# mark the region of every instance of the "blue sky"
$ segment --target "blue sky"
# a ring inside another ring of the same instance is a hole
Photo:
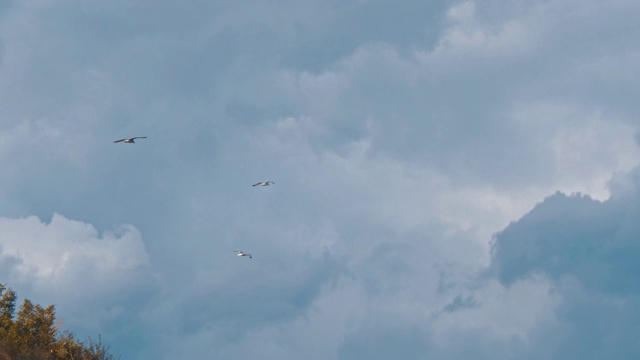
[[[640,72],[640,4],[631,0],[485,1],[189,1],[108,1],[37,0],[0,2],[0,278],[22,296],[42,304],[55,304],[63,325],[82,337],[100,335],[122,359],[300,359],[417,359],[636,359],[640,326],[633,318],[640,306],[637,258],[640,254],[638,121]],[[134,145],[111,142],[128,136],[148,136]],[[253,253],[253,259],[234,257],[236,248]],[[263,179],[276,181],[271,187],[251,187]]]

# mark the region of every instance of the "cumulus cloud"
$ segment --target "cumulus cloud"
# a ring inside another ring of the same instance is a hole
[[[411,239],[395,244],[377,240],[372,233],[356,247],[366,255],[358,254],[346,260],[346,269],[333,284],[326,283],[301,314],[278,324],[264,324],[241,334],[213,352],[205,347],[193,352],[221,354],[234,359],[243,348],[246,356],[261,356],[268,359],[294,356],[304,349],[314,349],[309,358],[383,358],[395,354],[418,357],[501,359],[517,358],[536,359],[621,357],[632,359],[638,352],[635,337],[638,332],[637,324],[625,315],[637,311],[637,239],[640,229],[637,224],[638,170],[617,176],[612,186],[612,197],[602,202],[581,194],[567,195],[560,193],[550,196],[528,213],[496,235],[488,279],[480,276],[477,267],[464,274],[462,264],[469,264],[468,259],[456,258],[461,262],[448,267],[456,256],[442,251],[444,245],[435,241]],[[198,334],[204,338],[222,336],[228,327],[218,325],[206,328]],[[481,252],[469,246],[470,242],[457,242],[476,256]],[[334,254],[341,249],[333,247]]]
[[[55,213],[47,224],[34,216],[23,218],[0,218],[0,249],[3,281],[16,290],[20,296],[28,297],[35,301],[59,304],[59,315],[75,326],[94,327],[99,326],[100,322],[122,316],[127,312],[126,304],[131,296],[147,293],[159,284],[149,268],[149,259],[140,233],[134,226],[126,225],[113,232],[99,233],[95,227],[83,222],[69,219]],[[97,312],[89,310],[97,306]]]
[[[558,280],[567,275],[576,277],[586,288],[613,294],[637,293],[637,283],[629,277],[637,268],[636,256],[639,246],[635,238],[640,229],[633,219],[637,214],[637,195],[621,198],[615,197],[601,202],[580,194],[568,196],[560,193],[547,198],[524,217],[510,225],[496,236],[494,247],[494,267],[500,279],[507,284],[517,279],[533,273],[542,273]]]
[[[636,271],[631,262],[615,265],[615,259],[626,252],[627,247],[603,254],[595,243],[610,240],[620,229],[613,218],[635,219],[635,212],[625,215],[613,203],[629,207],[629,197],[637,199],[634,170],[627,176],[618,175],[611,185],[603,179],[616,171],[623,172],[635,163],[636,147],[630,125],[595,116],[585,121],[584,114],[572,108],[548,111],[542,107],[536,111],[523,111],[527,118],[518,118],[526,132],[547,151],[548,160],[558,169],[552,185],[540,183],[535,195],[520,203],[513,201],[519,192],[492,191],[475,186],[467,191],[451,182],[444,172],[437,172],[427,165],[411,164],[370,151],[376,139],[373,133],[334,150],[319,150],[311,139],[323,131],[322,126],[307,119],[285,118],[260,132],[264,157],[287,155],[287,165],[297,168],[301,184],[319,193],[313,204],[342,203],[340,208],[331,207],[337,219],[346,218],[367,222],[368,232],[359,227],[357,235],[344,223],[334,219],[338,239],[330,243],[331,254],[347,254],[346,271],[341,277],[356,279],[353,283],[338,281],[336,287],[326,287],[302,316],[287,322],[285,327],[265,326],[246,334],[227,350],[230,355],[248,344],[258,344],[268,358],[286,357],[298,350],[284,339],[295,339],[303,330],[317,334],[323,346],[319,356],[341,358],[375,357],[392,348],[408,356],[430,355],[448,358],[496,358],[496,348],[500,353],[499,358],[542,358],[553,359],[578,353],[586,356],[600,346],[610,350],[596,350],[597,356],[611,356],[616,352],[602,343],[593,347],[582,344],[588,336],[605,336],[605,325],[590,332],[584,330],[586,311],[572,312],[572,306],[594,306],[593,311],[608,310],[615,319],[621,315],[612,308],[618,301],[635,307],[633,298],[617,299],[592,297],[586,288],[592,282],[617,284],[616,278],[629,278]],[[332,336],[322,336],[322,320],[313,320],[318,312],[340,324],[343,320],[333,308],[323,308],[320,304],[339,293],[351,295],[343,300],[343,306],[357,309],[349,319],[351,326]],[[472,246],[487,240],[489,229],[496,231],[522,215],[521,219],[497,234],[490,268],[497,277],[486,282],[482,275],[483,246]],[[553,195],[525,216],[524,210],[531,206],[531,201],[552,187],[586,189],[604,200],[596,200],[584,195]],[[626,334],[617,344],[629,354],[636,352]],[[604,256],[607,265],[580,262],[587,255],[598,261]],[[629,219],[623,227],[635,234],[635,222]],[[622,335],[628,327],[628,321],[613,330]],[[628,283],[618,283],[618,290],[633,289]],[[389,332],[402,335],[395,339]],[[385,344],[382,349],[371,344]],[[573,278],[585,279],[583,284]]]
[[[496,235],[494,244],[492,269],[500,281],[507,286],[532,276],[541,276],[550,279],[555,294],[562,299],[555,312],[557,321],[562,330],[562,342],[558,344],[553,358],[572,357],[602,358],[607,357],[634,358],[639,352],[636,339],[640,329],[636,322],[628,321],[626,314],[637,313],[639,304],[638,299],[640,288],[636,275],[640,270],[637,259],[640,254],[638,215],[638,168],[626,175],[617,177],[615,183],[635,183],[635,188],[631,191],[626,187],[612,186],[612,197],[604,201],[595,200],[586,195],[579,194],[567,195],[558,193],[547,198],[526,215]]]
[[[457,64],[469,62],[459,60],[470,56],[475,59],[480,58],[502,59],[516,55],[521,55],[526,51],[535,47],[535,39],[530,27],[525,26],[518,17],[503,19],[497,21],[487,22],[477,16],[476,10],[477,6],[475,1],[468,1],[452,6],[447,12],[447,18],[450,24],[446,31],[441,37],[432,55],[440,60],[457,60]]]

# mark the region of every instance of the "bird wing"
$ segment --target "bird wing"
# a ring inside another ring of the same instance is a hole
[[[112,143],[116,143],[121,142],[127,140],[125,139],[119,139],[121,140],[117,140]]]
[[[145,136],[141,136],[143,137],[135,137],[131,138],[131,140],[140,139],[144,139],[148,137]]]
[[[251,186],[257,186],[262,184],[262,182],[259,182],[253,185]]]

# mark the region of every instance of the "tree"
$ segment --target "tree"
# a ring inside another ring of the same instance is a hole
[[[6,289],[5,285],[0,284],[0,335],[4,332],[8,331],[12,324],[13,315],[15,308],[16,295],[14,291],[10,289]]]
[[[60,332],[59,327],[55,323],[55,308],[52,304],[44,308],[25,298],[16,316],[15,313],[16,293],[4,285],[0,285],[0,360],[113,360],[113,356],[108,353],[109,347],[102,344],[101,338],[98,336],[98,342],[89,339],[87,344],[76,339],[72,332],[66,331]]]

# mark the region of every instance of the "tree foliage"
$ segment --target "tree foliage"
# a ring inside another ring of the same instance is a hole
[[[114,360],[113,356],[108,353],[108,346],[103,345],[99,336],[96,343],[90,338],[87,343],[80,341],[69,331],[59,331],[59,327],[55,321],[55,308],[52,304],[44,308],[25,298],[16,315],[16,292],[0,283],[0,360]]]

